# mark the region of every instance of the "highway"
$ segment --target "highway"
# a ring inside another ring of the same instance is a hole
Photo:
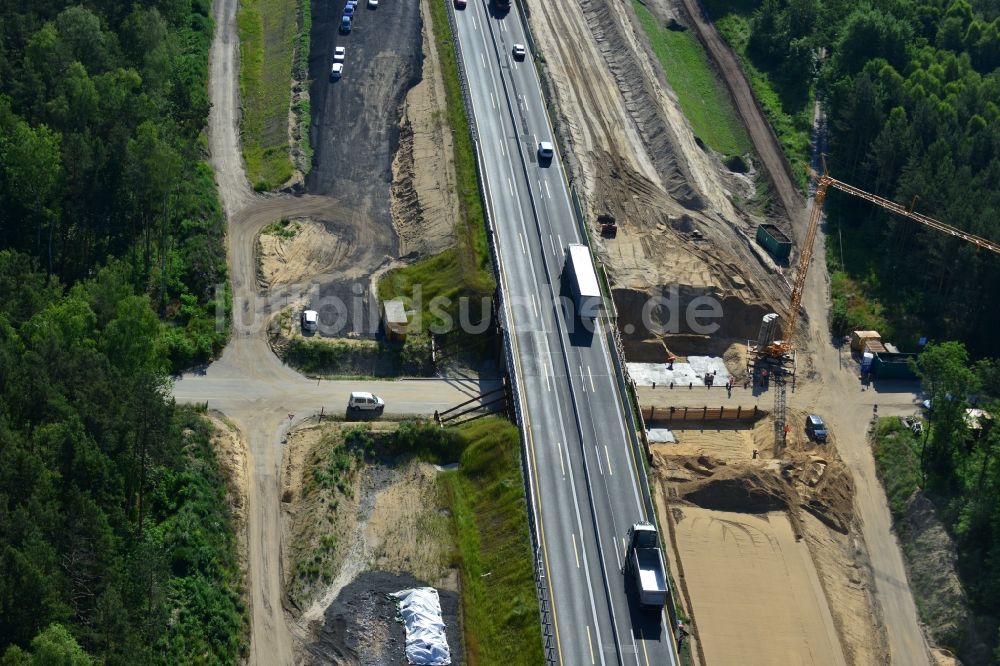
[[[547,592],[551,601],[552,661],[574,666],[588,664],[677,664],[666,614],[640,610],[621,572],[626,530],[635,521],[654,518],[647,514],[640,464],[629,438],[632,427],[620,390],[604,319],[591,333],[561,304],[561,275],[566,244],[587,242],[575,218],[559,154],[548,164],[538,163],[537,141],[554,141],[531,52],[522,62],[510,57],[514,43],[528,44],[515,6],[503,16],[493,14],[484,0],[472,0],[465,9],[454,11],[459,49],[472,103],[472,117],[480,146],[489,213],[493,221],[507,318],[511,326],[515,379],[519,390],[528,464]]]

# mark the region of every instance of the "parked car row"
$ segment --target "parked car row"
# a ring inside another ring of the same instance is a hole
[[[358,0],[348,0],[343,13],[340,26],[340,32],[343,34],[349,34],[353,26],[353,21],[357,7]],[[367,0],[367,7],[372,10],[377,9],[380,0]]]
[[[331,80],[337,80],[342,78],[345,64],[346,48],[342,46],[338,46],[334,48],[333,59],[331,65],[330,76]],[[341,18],[340,33],[345,35],[351,32],[359,0],[349,0],[346,4]],[[367,0],[367,7],[372,10],[376,9],[379,4],[379,0]]]

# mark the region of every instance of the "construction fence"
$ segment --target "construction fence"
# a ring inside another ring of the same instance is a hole
[[[686,422],[709,421],[735,421],[752,422],[762,417],[765,413],[755,405],[751,407],[735,406],[703,407],[665,407],[647,406],[641,408],[643,420],[647,422]]]

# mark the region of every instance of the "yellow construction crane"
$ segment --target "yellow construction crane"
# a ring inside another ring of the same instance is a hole
[[[981,248],[1000,254],[1000,244],[960,230],[913,211],[912,206],[908,208],[835,179],[828,175],[824,158],[823,163],[824,173],[818,177],[816,191],[805,238],[796,267],[796,273],[787,320],[782,330],[782,338],[754,351],[758,361],[769,360],[776,387],[774,416],[775,420],[776,447],[782,441],[787,431],[785,420],[785,369],[788,363],[794,364],[792,352],[792,339],[795,333],[809,266],[826,196],[827,190],[831,187],[868,201],[934,229],[969,242]]]
[[[791,298],[791,303],[787,322],[784,328],[784,342],[789,345],[795,331],[805,285],[805,281],[827,191],[831,187],[873,203],[929,227],[969,242],[979,247],[1000,254],[1000,245],[988,240],[947,225],[896,203],[832,178],[825,170],[824,160],[824,173],[818,177],[818,182],[806,236],[797,265],[797,272]]]

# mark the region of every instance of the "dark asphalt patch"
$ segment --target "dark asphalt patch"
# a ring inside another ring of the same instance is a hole
[[[309,193],[333,196],[374,227],[372,255],[385,258],[376,265],[344,267],[353,275],[363,274],[360,278],[324,280],[319,290],[319,299],[327,302],[338,299],[345,304],[354,304],[361,284],[366,295],[371,273],[397,256],[398,238],[392,225],[390,205],[391,164],[399,143],[399,126],[403,102],[409,89],[421,80],[423,60],[419,3],[414,0],[380,0],[377,9],[368,9],[367,0],[359,0],[349,35],[338,32],[346,0],[313,0],[312,9],[311,51],[309,64],[312,144],[314,152],[312,169],[305,182]],[[370,298],[364,298],[362,322],[351,322],[338,335],[352,333],[371,338],[377,335],[366,323],[372,321]],[[334,46],[345,46],[346,52],[342,77],[331,81],[330,72]],[[313,307],[319,311],[323,330],[323,308]]]
[[[396,619],[396,600],[387,597],[389,593],[427,585],[411,575],[369,571],[361,574],[351,583],[344,588],[326,611],[323,625],[315,642],[307,648],[311,664],[320,665],[358,664],[362,666],[405,666],[405,628]],[[446,633],[453,665],[463,663],[458,622],[459,595],[455,592],[439,589],[442,617],[446,625]],[[372,644],[375,637],[379,639],[377,644]]]

